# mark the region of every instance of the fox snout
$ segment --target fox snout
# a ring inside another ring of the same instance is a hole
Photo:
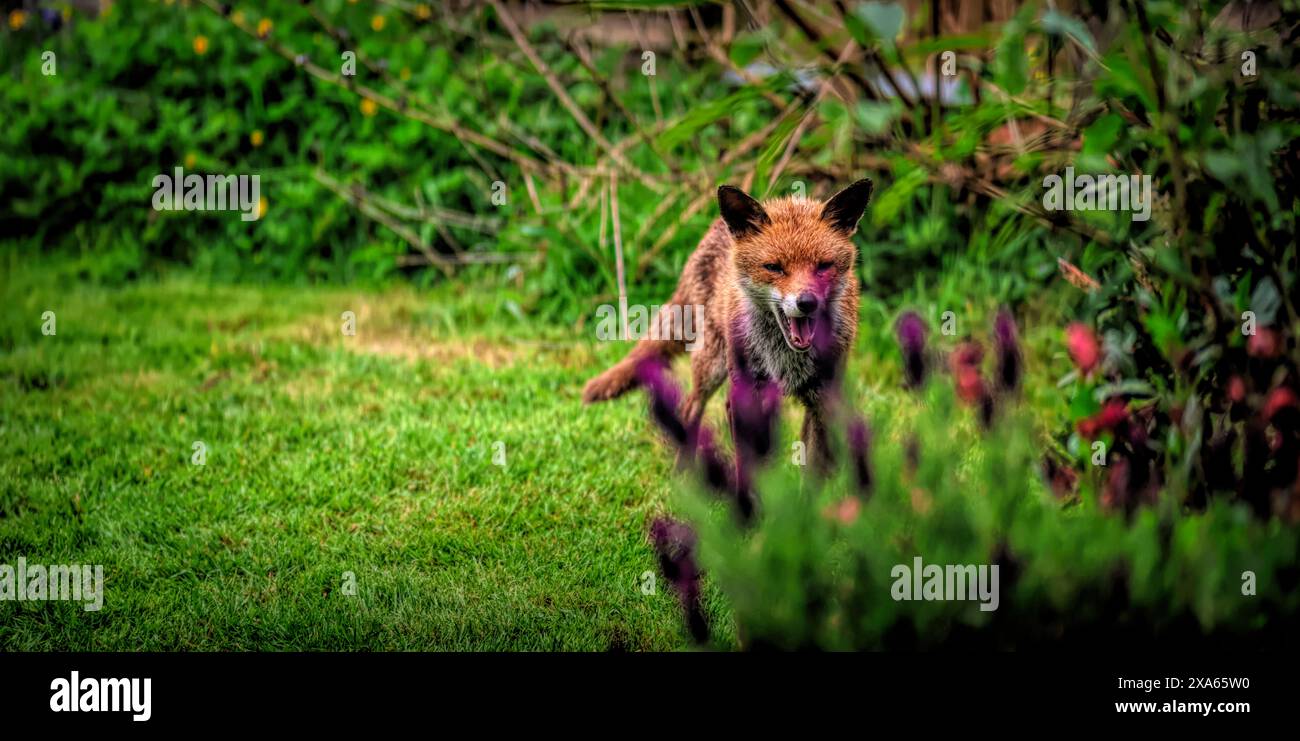
[[[825,322],[817,320],[826,304],[825,300],[807,286],[790,292],[776,291],[779,313],[776,318],[785,339],[791,349],[800,352],[806,351],[812,346],[814,337],[817,333],[817,325]]]
[[[782,298],[781,304],[783,312],[787,317],[794,318],[803,317],[813,314],[821,304],[819,297],[810,290],[802,290],[802,291],[786,294]]]

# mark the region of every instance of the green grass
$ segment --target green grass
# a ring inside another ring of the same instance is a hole
[[[317,288],[213,286],[186,275],[105,288],[47,267],[27,268],[13,262],[0,292],[7,308],[0,347],[0,563],[104,564],[105,606],[97,613],[63,602],[0,602],[0,647],[6,650],[254,650],[373,649],[668,650],[686,647],[674,598],[664,588],[642,595],[641,574],[657,568],[645,536],[648,519],[668,509],[673,463],[649,424],[641,395],[585,409],[577,396],[584,379],[625,352],[626,345],[594,342],[590,329],[528,326],[464,285],[425,293],[403,285],[380,292]],[[867,303],[855,370],[869,415],[896,409],[898,371],[886,308]],[[727,607],[710,592],[715,627],[728,641]],[[41,335],[41,314],[56,311],[57,335]],[[343,336],[341,313],[357,313],[357,335]],[[206,465],[191,465],[193,442],[207,445]],[[356,574],[356,595],[343,595],[344,572]],[[492,463],[497,441],[505,444],[506,466]]]
[[[344,649],[673,649],[684,645],[671,594],[642,595],[639,575],[656,567],[644,537],[645,522],[666,500],[668,466],[635,402],[584,412],[574,392],[595,360],[590,344],[499,328],[472,334],[447,323],[439,308],[458,299],[397,290],[380,295],[316,289],[209,288],[186,278],[113,290],[36,279],[4,287],[9,313],[0,370],[0,563],[99,563],[106,571],[105,607],[95,614],[70,603],[0,602],[0,646],[7,650]],[[57,336],[41,336],[38,317],[48,308],[57,312]],[[339,315],[347,309],[358,313],[358,335],[344,338]],[[199,439],[209,447],[206,466],[191,466],[191,444]],[[505,443],[507,466],[492,464],[494,441]],[[356,574],[356,596],[340,593],[344,573]]]

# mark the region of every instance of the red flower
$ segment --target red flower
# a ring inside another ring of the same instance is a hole
[[[1247,351],[1250,356],[1260,358],[1275,358],[1281,354],[1283,341],[1280,334],[1274,329],[1270,327],[1262,327],[1257,329],[1255,334],[1250,335],[1247,341]]]
[[[1291,389],[1282,385],[1272,390],[1267,397],[1262,413],[1265,422],[1272,422],[1274,417],[1280,412],[1288,408],[1295,409],[1300,408],[1300,401]]]
[[[1089,439],[1094,439],[1103,431],[1113,431],[1126,422],[1129,415],[1126,403],[1121,399],[1109,399],[1098,413],[1077,423],[1077,429],[1082,436]]]
[[[827,518],[845,525],[850,525],[856,520],[861,510],[861,501],[858,497],[848,496],[836,503],[827,505],[823,512]]]
[[[1092,371],[1097,365],[1100,359],[1101,352],[1099,343],[1094,332],[1088,326],[1077,322],[1069,325],[1066,330],[1066,338],[1067,350],[1078,368],[1086,374]]]
[[[958,395],[965,403],[974,404],[980,402],[987,392],[983,380],[976,369],[966,368],[957,372],[955,384]]]
[[[1227,397],[1230,402],[1235,403],[1240,403],[1245,400],[1247,391],[1244,379],[1241,376],[1233,374],[1228,380],[1227,389]]]
[[[991,424],[994,411],[992,395],[988,386],[982,377],[979,369],[983,356],[983,349],[977,342],[969,341],[961,344],[950,355],[949,361],[957,394],[962,401],[979,408],[982,422],[986,428]]]
[[[1059,498],[1069,497],[1075,490],[1078,480],[1078,474],[1068,465],[1056,461],[1050,456],[1046,456],[1042,464],[1042,471],[1053,494]]]
[[[979,401],[985,393],[983,380],[980,375],[979,367],[983,356],[983,349],[977,342],[963,342],[951,354],[949,358],[950,369],[954,377],[955,386],[959,397],[967,403],[973,404]]]

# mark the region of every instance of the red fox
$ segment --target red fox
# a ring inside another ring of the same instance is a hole
[[[863,178],[824,202],[801,197],[782,198],[760,203],[735,187],[723,186],[717,191],[721,218],[714,223],[687,262],[669,305],[703,306],[691,361],[692,389],[683,402],[682,418],[692,429],[698,426],[710,397],[725,380],[778,384],[784,394],[798,399],[807,408],[801,435],[811,463],[822,469],[830,463],[826,403],[856,337],[859,293],[855,269],[857,252],[851,238],[872,194],[873,183]],[[590,403],[615,398],[637,386],[637,365],[652,358],[668,359],[687,350],[681,339],[680,328],[666,327],[639,342],[625,358],[585,384],[583,402]],[[661,311],[656,322],[671,322],[682,313]]]

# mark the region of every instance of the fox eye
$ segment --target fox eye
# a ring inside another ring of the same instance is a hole
[[[834,263],[831,261],[823,261],[818,264],[816,268],[817,272],[824,272],[834,267]]]
[[[785,273],[782,267],[779,263],[765,263],[762,267],[766,270],[772,273],[780,275]]]

